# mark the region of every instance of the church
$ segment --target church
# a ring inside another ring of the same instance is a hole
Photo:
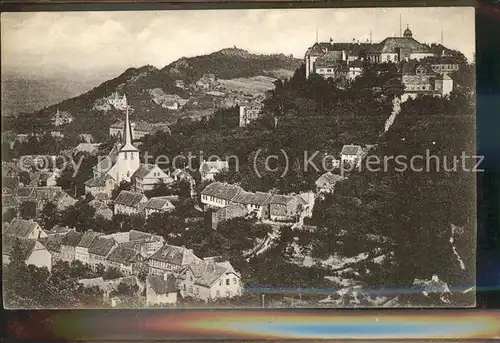
[[[157,165],[147,164],[140,163],[139,149],[133,145],[133,129],[129,117],[128,108],[127,106],[123,130],[122,142],[115,145],[107,156],[100,157],[98,163],[93,169],[93,177],[85,182],[85,189],[86,193],[91,194],[95,197],[104,200],[110,200],[113,189],[123,181],[130,182],[137,193],[151,190],[158,183],[170,183],[174,180]]]

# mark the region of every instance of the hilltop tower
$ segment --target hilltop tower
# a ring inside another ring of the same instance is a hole
[[[120,149],[118,153],[116,164],[117,165],[116,172],[116,179],[118,184],[122,181],[126,181],[130,182],[131,178],[135,171],[139,168],[140,164],[139,151],[132,143],[133,137],[133,132],[129,117],[128,108],[127,106],[126,112],[126,116],[124,124],[123,136],[122,141],[123,144]]]

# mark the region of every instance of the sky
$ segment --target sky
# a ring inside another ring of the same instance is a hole
[[[450,8],[422,8],[290,9],[252,10],[194,10],[107,12],[55,12],[1,13],[1,43],[2,71],[13,71],[32,74],[71,73],[99,74],[120,73],[130,67],[138,67],[149,64],[160,68],[180,58],[207,54],[224,48],[236,46],[252,53],[278,53],[291,54],[302,59],[306,49],[316,41],[316,30],[320,41],[327,41],[331,38],[338,42],[369,39],[371,29],[373,42],[378,42],[389,36],[399,36],[401,15],[403,31],[408,24],[415,39],[424,43],[441,42],[442,31],[445,46],[462,51],[471,61],[475,50],[474,10],[471,6]]]

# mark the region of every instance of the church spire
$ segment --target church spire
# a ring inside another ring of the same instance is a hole
[[[133,137],[131,124],[129,118],[128,106],[127,105],[126,112],[126,116],[124,124],[123,135],[123,145],[121,149],[123,151],[137,151],[137,148],[134,147],[132,143]]]

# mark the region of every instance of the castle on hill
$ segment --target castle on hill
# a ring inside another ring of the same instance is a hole
[[[343,83],[354,79],[362,73],[364,63],[396,63],[406,89],[405,95],[401,98],[404,102],[407,98],[414,98],[419,94],[428,94],[436,96],[448,96],[453,89],[453,81],[450,76],[451,72],[459,70],[461,62],[452,56],[452,51],[441,44],[429,46],[418,41],[413,37],[413,33],[408,26],[402,35],[398,37],[388,37],[378,43],[367,42],[335,43],[331,38],[329,42],[317,42],[307,49],[304,59],[306,70],[306,79],[312,74],[319,75],[326,79],[332,78]]]

